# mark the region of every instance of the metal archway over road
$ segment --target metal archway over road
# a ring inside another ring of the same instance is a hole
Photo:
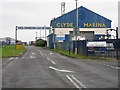
[[[17,45],[17,30],[45,30],[45,38],[46,36],[46,30],[50,30],[52,28],[50,27],[45,27],[47,26],[42,27],[36,26],[16,26],[15,35],[15,41]]]

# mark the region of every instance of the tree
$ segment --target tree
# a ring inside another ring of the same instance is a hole
[[[38,39],[37,41],[36,39],[35,45],[37,46],[41,46],[45,47],[47,45],[47,41],[46,41],[42,39]]]

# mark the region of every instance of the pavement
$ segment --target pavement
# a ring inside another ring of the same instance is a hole
[[[21,56],[19,57],[2,58],[2,87],[5,88],[80,88],[78,89],[85,88],[118,88],[118,70],[120,69],[118,66],[118,61],[116,60],[106,61],[98,60],[78,59],[72,58],[59,54],[55,52],[43,49],[38,47],[32,46],[26,46],[27,52]]]

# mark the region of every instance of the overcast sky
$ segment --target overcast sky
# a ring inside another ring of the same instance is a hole
[[[61,15],[61,2],[66,2],[65,11],[66,13],[74,9],[75,9],[75,0],[2,0],[0,3],[0,26],[1,24],[0,31],[0,38],[6,37],[10,37],[14,38],[15,36],[15,26],[50,26],[50,20]],[[114,27],[118,26],[118,1],[120,0],[78,0],[78,7],[82,6],[81,5],[103,16],[111,20],[112,20],[112,28],[116,28]],[[36,32],[38,33],[38,38],[40,35],[40,31],[30,30],[19,30],[18,33],[18,39],[24,41],[28,41],[35,40]],[[42,31],[42,36],[44,36],[44,31]]]

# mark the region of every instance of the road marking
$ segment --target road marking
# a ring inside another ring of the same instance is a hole
[[[120,69],[120,67],[110,66],[112,65],[103,64],[106,66],[116,69]]]
[[[45,58],[54,64],[56,64],[56,63],[48,58]]]
[[[36,53],[31,53],[34,54]]]
[[[81,82],[76,78],[72,75],[71,76],[72,78],[82,86],[82,88],[86,88],[86,86],[81,83],[83,82]]]
[[[39,51],[43,57],[43,55],[41,51],[40,49]]]
[[[47,58],[45,59],[49,60],[51,59]]]
[[[55,68],[51,66],[49,66],[49,68],[57,71],[64,72],[72,72],[74,71],[66,70],[62,70]]]
[[[18,59],[18,57],[14,58],[17,59]]]
[[[30,56],[30,58],[37,58],[34,56]]]
[[[33,58],[33,56],[30,56],[30,58]]]
[[[11,60],[15,58],[11,57],[10,59],[3,63],[3,65],[4,65],[10,61]]]
[[[10,60],[14,59],[13,58],[13,57],[9,59]]]
[[[73,83],[76,88],[80,88],[71,78],[67,75],[65,76]]]
[[[120,67],[115,67],[118,69],[120,69]]]
[[[52,54],[54,53],[50,53],[48,54]]]
[[[50,61],[54,64],[57,64],[53,61]]]
[[[16,61],[17,60],[14,60],[10,62],[7,66],[7,67],[12,64],[12,63]],[[19,57],[14,58],[17,59]]]
[[[81,88],[86,88],[86,86],[82,84],[82,82],[81,82],[76,78],[72,74],[71,77],[67,75],[66,76],[73,84],[77,88],[81,89]],[[76,84],[76,81],[78,84]],[[75,81],[75,82],[74,81]],[[78,84],[79,84],[79,85]]]

